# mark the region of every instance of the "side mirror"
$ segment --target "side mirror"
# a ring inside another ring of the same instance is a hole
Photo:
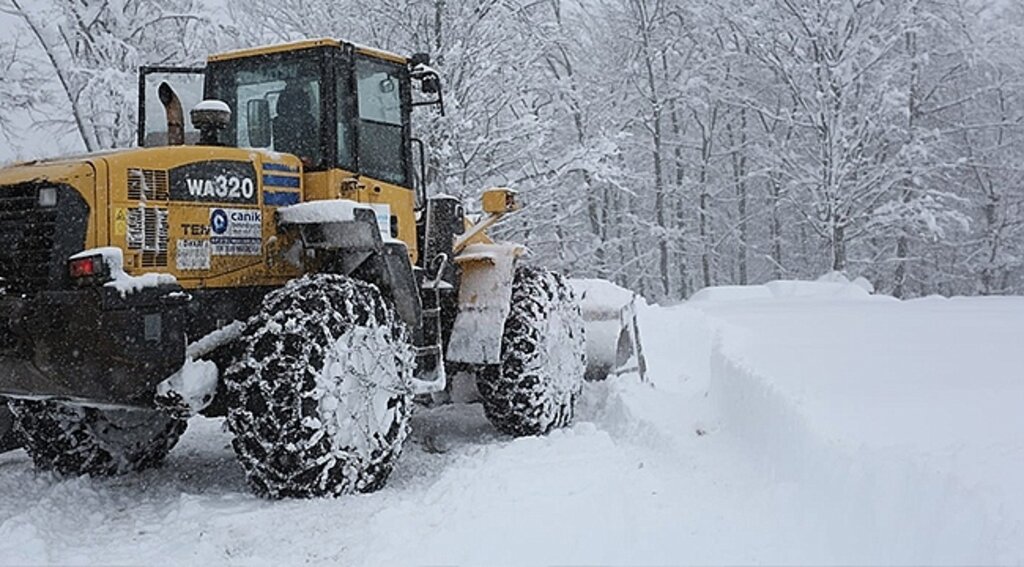
[[[247,101],[247,131],[250,147],[269,147],[272,143],[270,111],[269,102],[263,98],[258,98]]]
[[[440,92],[440,81],[436,74],[428,74],[421,79],[421,91],[426,94],[436,94]]]
[[[409,58],[409,62],[410,66],[415,67],[421,65],[429,66],[431,59],[429,53],[419,52],[421,53],[415,53]]]

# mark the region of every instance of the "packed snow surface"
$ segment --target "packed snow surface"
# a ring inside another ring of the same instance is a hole
[[[3,563],[202,564],[295,564],[308,562],[351,565],[694,564],[1019,564],[1024,562],[1024,429],[1024,351],[1024,298],[929,298],[904,302],[869,294],[865,286],[835,278],[820,282],[778,282],[762,286],[704,290],[695,300],[670,308],[640,307],[640,322],[652,385],[627,375],[585,387],[576,426],[543,437],[514,439],[496,433],[475,403],[418,410],[406,448],[387,486],[379,492],[336,499],[264,501],[249,494],[220,421],[196,418],[163,469],[110,479],[61,478],[34,471],[23,450],[0,455],[0,559]]]

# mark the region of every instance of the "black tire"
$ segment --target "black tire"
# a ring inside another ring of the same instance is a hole
[[[410,388],[415,361],[414,352],[408,340],[406,327],[375,286],[338,275],[306,275],[267,295],[260,312],[248,320],[239,340],[240,359],[223,374],[228,406],[227,425],[235,435],[233,446],[253,491],[269,498],[331,496],[380,489],[389,475],[408,431],[412,407]]]
[[[10,451],[18,448],[23,444],[20,436],[14,428],[14,418],[13,414],[7,406],[6,402],[0,397],[0,453]]]
[[[477,382],[486,415],[495,427],[505,433],[516,436],[544,434],[555,428],[567,426],[573,421],[576,402],[580,396],[585,368],[584,331],[579,306],[572,289],[561,275],[534,267],[518,266],[514,274],[510,312],[504,324],[500,365],[479,374]]]
[[[186,421],[152,410],[100,410],[95,408],[76,406],[53,401],[35,401],[13,400],[9,405],[15,417],[15,429],[21,436],[26,450],[38,469],[54,471],[66,475],[78,475],[87,474],[99,476],[117,475],[159,466],[177,442],[187,425]]]

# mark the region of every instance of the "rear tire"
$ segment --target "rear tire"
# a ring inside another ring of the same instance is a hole
[[[14,418],[13,414],[7,406],[6,402],[0,397],[0,453],[10,451],[20,447],[22,443],[20,435],[14,430]]]
[[[233,445],[253,491],[269,498],[333,496],[356,492],[367,492],[382,488],[393,467],[408,431],[411,412],[411,382],[415,360],[405,326],[374,286],[339,275],[321,274],[302,277],[267,295],[260,311],[248,321],[238,341],[240,358],[223,373],[228,405],[227,425],[235,435]]]
[[[38,469],[51,470],[66,475],[78,475],[87,474],[101,476],[123,474],[161,465],[186,428],[187,422],[153,410],[101,410],[94,408],[69,405],[53,401],[35,401],[13,400],[9,405],[15,417],[15,430],[21,434],[25,448]]]
[[[495,427],[505,433],[516,436],[544,434],[555,428],[567,426],[572,422],[576,403],[581,393],[586,364],[585,359],[583,322],[578,303],[571,288],[562,276],[539,268],[518,266],[514,274],[510,312],[504,325],[500,366],[489,368],[479,375],[477,383],[486,415]]]

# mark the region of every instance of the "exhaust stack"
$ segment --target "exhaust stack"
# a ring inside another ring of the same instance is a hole
[[[183,112],[180,100],[172,87],[166,82],[162,82],[158,88],[158,96],[165,109],[167,126],[167,143],[172,146],[177,145],[183,145],[185,141],[184,118]]]

